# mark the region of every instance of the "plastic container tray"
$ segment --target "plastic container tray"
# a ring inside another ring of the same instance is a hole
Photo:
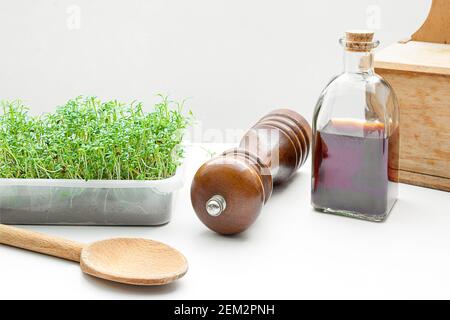
[[[164,180],[148,181],[92,181],[70,180],[30,179],[0,179],[0,224],[59,225],[116,225],[139,226],[153,226],[166,224],[170,222],[175,192],[183,186],[184,166],[180,166],[173,177]]]

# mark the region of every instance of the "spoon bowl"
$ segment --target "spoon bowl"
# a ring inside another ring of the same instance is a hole
[[[90,275],[107,280],[128,284],[145,286],[164,285],[174,281],[185,275],[188,269],[185,257],[178,251],[162,243],[156,241],[141,239],[118,238],[96,242],[83,248],[81,255],[80,265],[83,272]]]

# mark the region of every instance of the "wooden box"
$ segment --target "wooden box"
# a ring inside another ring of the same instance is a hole
[[[430,14],[424,25],[408,40],[397,43],[383,50],[376,55],[376,72],[387,80],[393,87],[398,97],[400,105],[400,153],[399,176],[400,182],[443,190],[450,191],[450,0],[433,0]]]

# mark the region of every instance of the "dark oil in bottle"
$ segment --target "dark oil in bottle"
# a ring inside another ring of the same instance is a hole
[[[324,212],[335,213],[375,221],[383,221],[388,215],[394,204],[397,197],[397,180],[394,174],[398,165],[389,159],[398,159],[398,136],[397,132],[387,137],[384,124],[380,123],[359,122],[355,120],[339,120],[331,120],[322,130],[318,131],[316,135],[313,165],[312,194],[312,203],[315,208]]]

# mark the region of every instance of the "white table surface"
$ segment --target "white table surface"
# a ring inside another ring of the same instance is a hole
[[[188,161],[185,187],[178,195],[172,222],[166,226],[153,228],[137,227],[66,227],[36,226],[27,228],[87,243],[111,237],[144,237],[162,241],[180,250],[188,258],[190,270],[183,279],[166,287],[152,288],[140,288],[105,282],[82,274],[77,264],[0,245],[0,299],[67,299],[236,299],[377,298],[383,299],[400,298],[450,298],[450,193],[405,185],[401,185],[400,199],[386,223],[378,224],[317,213],[310,208],[310,181],[309,166],[302,169],[289,185],[275,192],[256,224],[248,232],[236,237],[224,237],[214,234],[199,222],[190,204],[189,190],[191,179],[199,165],[208,158],[207,152],[194,146]],[[225,146],[213,146],[220,152]]]

